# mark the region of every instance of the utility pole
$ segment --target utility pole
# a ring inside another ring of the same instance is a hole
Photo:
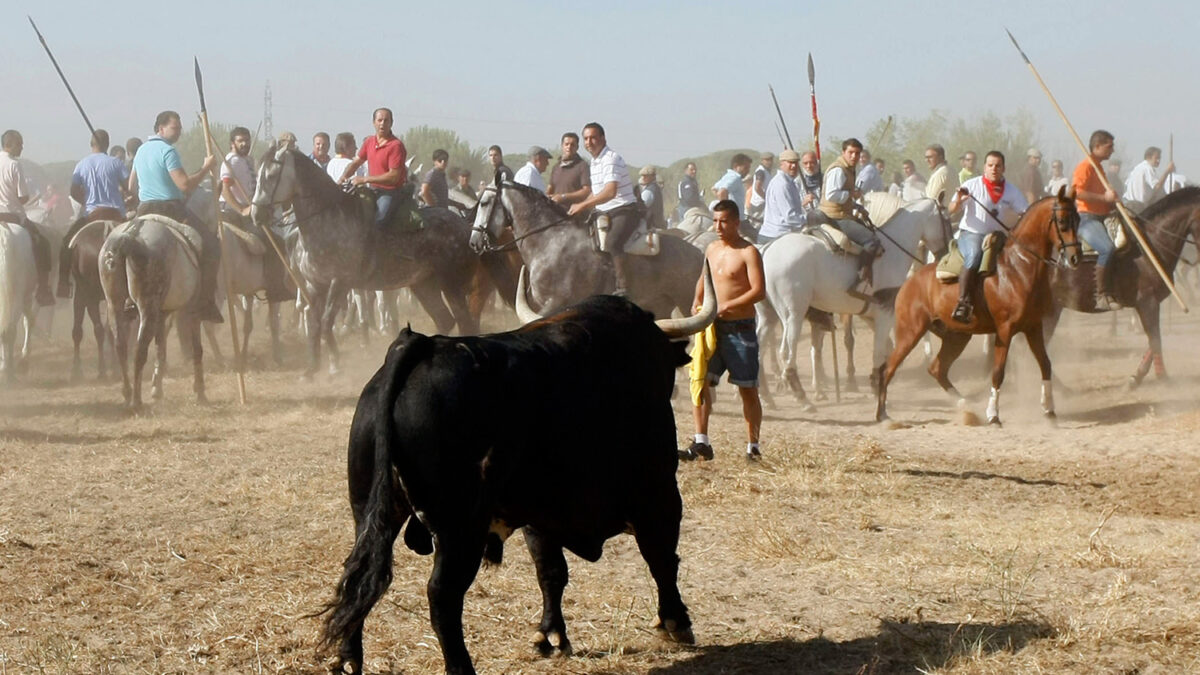
[[[269,81],[265,84],[264,105],[263,127],[266,139],[274,140],[272,113],[272,95]]]

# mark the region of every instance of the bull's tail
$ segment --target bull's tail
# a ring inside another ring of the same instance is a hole
[[[342,645],[342,655],[346,656],[347,641],[361,645],[361,630],[366,617],[392,582],[393,544],[409,513],[407,499],[397,489],[397,481],[393,476],[392,450],[397,442],[393,410],[400,390],[414,367],[428,355],[433,344],[431,340],[406,328],[392,344],[385,360],[383,382],[376,407],[373,482],[358,530],[359,535],[351,552],[344,563],[344,572],[337,589],[336,598],[324,611],[332,610],[326,621],[323,643],[327,648]],[[399,502],[403,502],[403,508],[397,508]]]

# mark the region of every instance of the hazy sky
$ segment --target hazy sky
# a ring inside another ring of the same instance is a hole
[[[1035,115],[1047,157],[1081,158],[1036,82],[1002,31],[1005,25],[1016,35],[1083,137],[1099,126],[1116,134],[1118,154],[1137,162],[1147,144],[1165,147],[1172,131],[1179,172],[1200,179],[1200,133],[1194,121],[1200,94],[1188,73],[1200,63],[1199,4],[1155,2],[800,2],[608,2],[599,14],[582,2],[284,2],[273,0],[230,2],[193,3],[93,2],[36,3],[10,0],[0,14],[6,36],[0,43],[0,127],[23,131],[27,158],[42,162],[77,159],[87,152],[88,133],[26,20],[33,15],[94,124],[108,129],[115,140],[148,135],[158,111],[176,108],[189,124],[198,110],[191,58],[201,59],[211,119],[256,128],[263,116],[264,83],[272,85],[275,131],[294,130],[306,150],[313,131],[370,133],[370,111],[381,104],[395,109],[397,132],[421,124],[452,128],[474,145],[497,144],[521,153],[532,143],[554,148],[561,133],[597,119],[606,127],[610,144],[632,164],[659,163],[730,147],[778,148],[767,84],[773,83],[795,142],[807,143],[811,133],[805,58],[813,52],[823,137],[863,136],[867,125],[885,116],[922,117],[934,108],[968,118],[990,110],[1003,116],[1023,107]]]

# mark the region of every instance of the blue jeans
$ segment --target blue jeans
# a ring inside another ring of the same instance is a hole
[[[958,249],[963,259],[963,267],[977,271],[981,262],[982,256],[982,249],[983,239],[987,236],[960,229],[956,237]]]
[[[377,209],[375,223],[377,226],[381,226],[389,221],[399,203],[397,192],[396,190],[375,190],[376,196],[376,205]]]
[[[1105,267],[1108,263],[1115,248],[1114,244],[1109,235],[1102,218],[1089,213],[1080,213],[1080,220],[1078,228],[1078,236],[1081,238],[1099,254],[1097,262],[1097,267]]]
[[[728,381],[733,385],[744,388],[754,388],[758,387],[759,354],[755,317],[737,320],[717,320],[715,324],[716,330],[716,350],[709,360],[707,370],[707,381],[709,385],[714,386],[719,383],[720,376],[728,370]]]

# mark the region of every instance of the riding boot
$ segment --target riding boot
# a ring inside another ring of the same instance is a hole
[[[626,256],[622,254],[611,254],[615,279],[615,288],[613,295],[624,297],[628,295],[628,288],[627,263]]]
[[[960,323],[967,323],[971,320],[973,313],[972,295],[975,278],[977,274],[975,270],[965,266],[960,272],[958,277],[959,291],[959,299],[951,318]]]
[[[847,290],[847,295],[869,302],[873,300],[873,263],[877,253],[873,250],[864,249],[857,257],[859,268],[857,277]]]

